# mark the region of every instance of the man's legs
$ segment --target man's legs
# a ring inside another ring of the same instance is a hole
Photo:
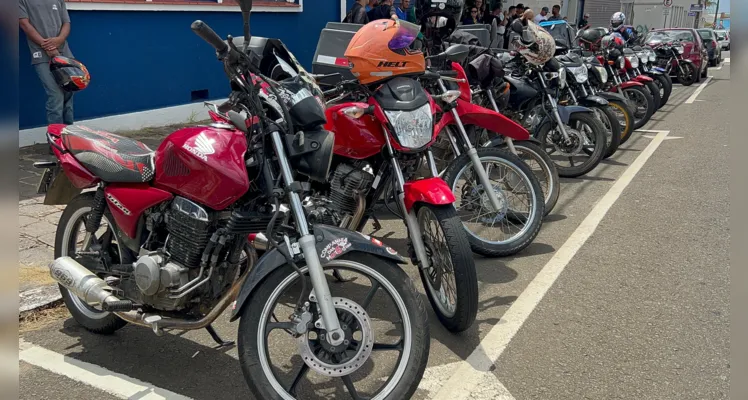
[[[49,68],[49,64],[45,63],[41,63],[34,66],[47,95],[46,109],[47,115],[47,120],[48,124],[59,124],[63,123],[68,124],[73,124],[73,102],[72,100],[73,94],[64,92],[57,84]]]

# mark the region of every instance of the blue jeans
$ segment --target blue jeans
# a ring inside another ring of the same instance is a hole
[[[73,110],[73,93],[63,91],[58,85],[49,67],[49,63],[41,63],[33,65],[46,92],[47,96],[46,106],[47,120],[48,124],[64,124],[71,125],[74,123]]]

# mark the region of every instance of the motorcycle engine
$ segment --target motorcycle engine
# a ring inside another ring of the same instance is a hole
[[[193,202],[181,197],[176,197],[170,208],[164,215],[166,230],[168,234],[164,248],[150,252],[141,249],[141,255],[134,264],[134,272],[135,282],[141,293],[141,301],[162,310],[174,310],[182,308],[191,297],[186,295],[181,297],[172,296],[172,291],[185,285],[197,276],[202,255],[215,228],[211,229],[212,222],[211,217],[205,209]]]
[[[305,206],[311,223],[319,223],[340,226],[346,217],[354,214],[358,207],[358,196],[366,196],[373,182],[374,178],[371,167],[367,164],[353,165],[342,163],[337,166],[330,179],[330,188],[329,197],[315,197],[309,200]]]

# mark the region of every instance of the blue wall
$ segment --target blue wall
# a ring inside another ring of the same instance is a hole
[[[229,34],[242,36],[242,20],[240,12],[88,11],[69,11],[72,23],[68,42],[75,57],[86,65],[92,77],[90,87],[75,95],[75,119],[79,120],[191,103],[191,91],[208,89],[210,99],[226,98],[230,90],[221,65],[216,59],[212,48],[190,31],[190,24],[197,19],[205,20],[222,38]],[[303,13],[252,13],[252,35],[280,38],[305,67],[310,69],[320,32],[328,21],[339,21],[340,4],[338,0],[306,0]],[[45,106],[46,96],[37,76],[30,64],[30,55],[25,35],[20,32],[19,63],[19,124],[21,129],[46,125]]]

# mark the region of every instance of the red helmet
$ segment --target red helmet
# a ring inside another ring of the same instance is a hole
[[[86,67],[80,62],[72,58],[61,56],[55,56],[50,61],[50,69],[57,83],[64,91],[71,92],[79,91],[85,89],[88,85],[90,81],[90,75]]]

